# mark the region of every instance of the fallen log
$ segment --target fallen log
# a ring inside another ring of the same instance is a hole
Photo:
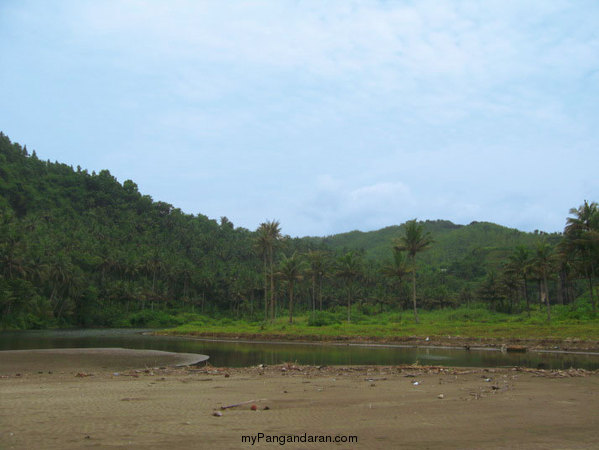
[[[221,410],[225,410],[227,409],[236,407],[252,403],[263,401],[267,400],[265,399],[259,399],[255,400],[251,400],[225,406],[221,406]]]

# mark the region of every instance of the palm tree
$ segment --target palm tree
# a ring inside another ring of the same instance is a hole
[[[596,202],[589,203],[585,200],[583,205],[578,208],[573,208],[568,212],[576,217],[567,217],[567,224],[565,228],[565,246],[572,255],[580,255],[583,268],[586,277],[589,283],[590,297],[594,313],[596,313],[596,304],[594,296],[594,286],[593,279],[597,257],[597,252],[599,248],[599,208]]]
[[[269,249],[268,240],[269,242],[267,230],[265,223],[262,223],[256,231],[255,241],[254,245],[256,250],[262,257],[263,263],[264,283],[263,287],[264,291],[264,319],[267,320],[268,318],[268,278],[269,274],[268,267],[268,247]]]
[[[49,300],[53,307],[56,318],[59,320],[65,305],[66,299],[75,286],[75,267],[69,257],[59,252],[49,264],[45,278],[49,283],[51,290]]]
[[[382,269],[382,273],[389,278],[397,280],[398,284],[398,288],[400,288],[402,282],[407,274],[408,274],[412,271],[407,262],[404,252],[403,252],[395,248],[393,250],[393,261],[385,265]]]
[[[554,261],[551,246],[545,242],[540,242],[537,246],[534,258],[534,266],[541,282],[541,298],[545,301],[547,309],[547,317],[549,323],[551,319],[551,315],[550,300],[548,294],[548,276],[553,271]]]
[[[415,219],[405,223],[405,234],[394,242],[394,248],[399,251],[407,251],[409,259],[411,260],[412,272],[412,296],[415,320],[416,324],[419,322],[418,318],[416,296],[416,267],[415,258],[418,253],[425,250],[434,242],[429,233],[424,230],[424,226],[420,224]]]
[[[270,282],[270,317],[273,321],[275,314],[275,299],[274,276],[274,250],[281,238],[281,234],[280,223],[274,219],[260,224],[258,231],[259,240],[263,240],[263,244],[266,250],[266,252],[268,263]]]
[[[337,270],[336,274],[345,281],[347,296],[347,318],[349,323],[351,320],[351,305],[355,288],[354,283],[358,279],[362,272],[362,263],[360,255],[359,255],[351,250],[337,260]]]
[[[506,268],[508,273],[512,273],[523,281],[523,287],[528,317],[530,317],[530,306],[528,294],[528,279],[531,273],[532,267],[532,262],[529,249],[525,246],[519,245],[514,250],[513,254],[510,255],[508,264]]]
[[[479,284],[477,295],[482,299],[490,303],[490,308],[495,311],[497,311],[497,303],[500,299],[499,284],[495,272],[489,271],[486,276],[484,280]]]
[[[304,263],[298,254],[295,252],[289,257],[284,256],[281,262],[277,273],[281,278],[287,282],[289,303],[289,323],[293,323],[293,308],[294,286],[296,281],[300,281],[303,279]]]
[[[320,306],[320,310],[322,310],[322,278],[324,277],[326,266],[326,253],[321,250],[310,250],[307,255],[310,267],[309,272],[311,276],[312,286],[312,309],[314,314],[316,307],[316,300],[317,296],[316,293],[318,289],[318,295]]]
[[[157,297],[156,290],[156,284],[157,274],[164,271],[165,265],[163,260],[163,256],[155,249],[150,256],[145,262],[143,267],[147,274],[152,277],[152,292],[151,310],[154,310],[154,301]]]

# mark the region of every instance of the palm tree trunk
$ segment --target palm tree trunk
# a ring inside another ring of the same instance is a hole
[[[530,306],[528,292],[527,279],[528,278],[524,277],[524,294],[526,303],[527,313],[528,317],[530,318],[531,313],[530,312]]]
[[[416,289],[416,277],[415,266],[412,271],[412,292],[413,306],[415,321],[417,323],[419,323],[418,313],[417,310]]]
[[[352,297],[352,293],[351,286],[348,285],[348,294],[347,313],[347,318],[349,324],[351,321],[351,309]]]
[[[546,274],[544,274],[543,281],[544,295],[546,303],[547,309],[547,317],[549,323],[551,320],[551,315],[550,302],[548,294],[548,287]]]
[[[267,261],[267,256],[265,252],[264,257],[264,310],[265,318],[264,316],[265,322],[268,318],[268,282]]]
[[[316,308],[316,275],[314,272],[312,275],[312,311],[314,315]]]
[[[269,261],[270,283],[270,291],[271,289],[270,296],[271,294],[270,303],[270,317],[271,321],[274,320],[275,314],[275,309],[274,280],[273,257],[273,250],[271,246],[269,249]]]
[[[590,271],[587,270],[587,274],[589,283],[590,294],[590,298],[593,310],[593,314],[596,314],[597,310],[593,291],[593,279],[594,267],[592,257],[592,255],[590,255],[590,249],[589,251],[589,255],[590,267]]]
[[[318,291],[319,301],[319,308],[321,312],[323,308],[322,297],[322,275],[320,275],[319,278],[319,287]]]
[[[293,289],[294,285],[293,281],[290,281],[289,286],[289,324],[293,323]]]
[[[559,279],[559,283],[557,287],[558,304],[563,305],[565,304],[564,298],[565,284],[565,274],[563,270],[560,270],[558,274]]]

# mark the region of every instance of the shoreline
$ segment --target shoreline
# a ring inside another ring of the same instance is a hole
[[[184,333],[162,330],[148,333],[159,336],[175,336],[203,340],[236,342],[280,344],[333,345],[341,346],[345,345],[366,346],[435,348],[483,350],[498,351],[503,347],[524,347],[529,351],[548,353],[562,353],[599,355],[599,341],[595,340],[544,338],[512,338],[508,339],[494,338],[475,338],[456,336],[442,337],[438,336],[424,337],[419,336],[373,337],[302,335],[290,335],[271,333],[241,333],[219,332],[196,332]]]

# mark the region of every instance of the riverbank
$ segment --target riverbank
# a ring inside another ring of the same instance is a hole
[[[257,436],[263,432],[262,448],[279,448],[278,443],[265,443],[266,435],[273,439],[289,436],[356,436],[359,443],[337,444],[339,448],[593,448],[596,444],[596,431],[599,424],[599,373],[581,370],[551,371],[524,369],[463,369],[407,366],[331,367],[298,366],[289,364],[232,369],[211,367],[161,368],[149,367],[115,373],[99,366],[82,374],[73,369],[54,367],[50,363],[46,371],[24,370],[0,377],[0,411],[2,426],[0,441],[1,448],[73,448],[125,446],[151,448],[251,448],[251,442],[242,442],[242,436]],[[327,448],[329,444],[290,443],[286,448]],[[240,406],[220,409],[235,404]]]
[[[465,308],[425,311],[420,314],[420,322],[416,323],[410,314],[389,312],[368,316],[356,314],[351,323],[339,318],[339,313],[319,312],[314,316],[306,313],[294,317],[294,322],[290,324],[287,317],[280,317],[272,321],[247,321],[242,319],[218,318],[202,316],[170,329],[163,330],[159,334],[199,337],[213,339],[237,339],[259,341],[275,341],[390,344],[428,346],[500,348],[504,346],[522,346],[532,350],[599,352],[599,318],[583,316],[575,318],[567,307],[556,308],[552,322],[548,323],[542,311],[533,311],[530,318],[526,313],[512,314],[502,314],[479,308],[469,309]]]
[[[335,344],[388,345],[400,345],[426,347],[439,347],[473,349],[477,348],[510,349],[573,352],[586,352],[599,353],[599,340],[575,338],[554,338],[482,337],[444,336],[388,336],[305,334],[281,334],[274,332],[261,332],[249,333],[226,331],[193,331],[181,332],[179,328],[174,329],[157,331],[153,334],[173,336],[255,342],[259,341],[270,342],[286,342]]]

